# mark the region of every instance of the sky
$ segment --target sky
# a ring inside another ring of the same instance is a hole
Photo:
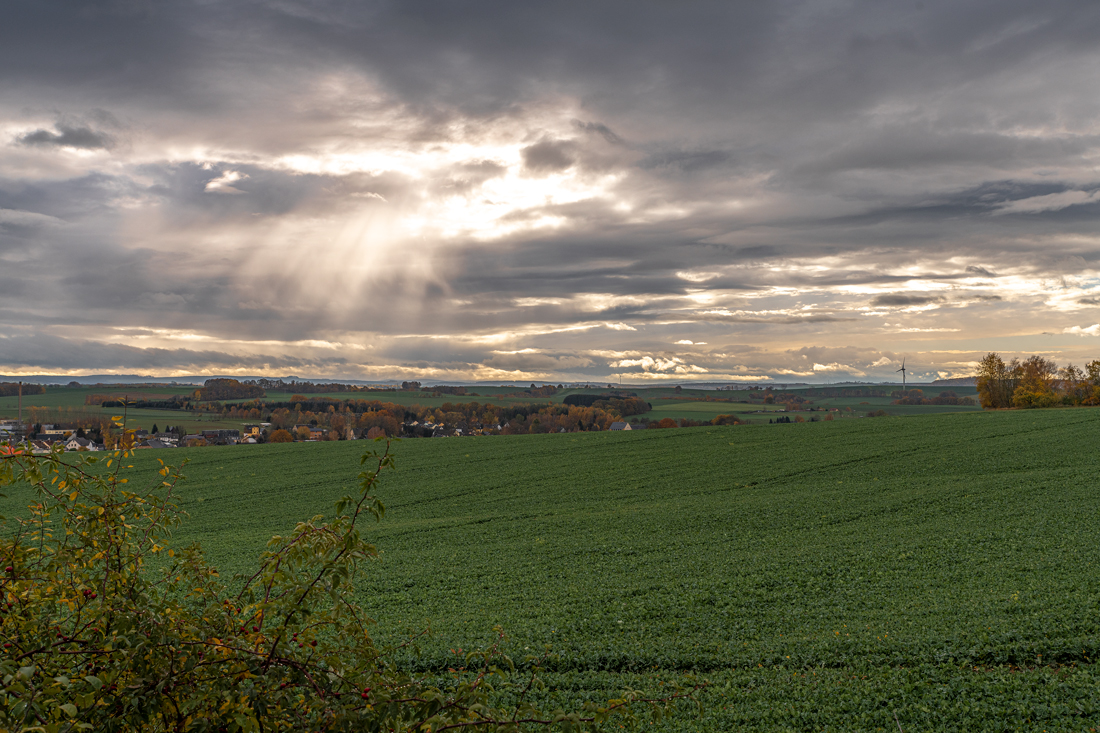
[[[553,2],[350,2],[291,0],[54,2],[9,0],[0,29],[0,374],[286,375],[359,380],[711,382],[823,382],[896,380],[903,358],[911,380],[965,376],[987,351],[1082,364],[1100,355],[1100,3],[1082,1]]]

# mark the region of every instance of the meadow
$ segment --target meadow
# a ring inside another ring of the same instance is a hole
[[[1082,408],[636,432],[413,440],[395,443],[398,469],[382,479],[387,518],[369,531],[384,554],[358,581],[358,598],[378,620],[375,636],[388,643],[429,627],[432,633],[401,657],[410,668],[441,673],[458,661],[453,651],[487,644],[497,623],[504,627],[516,657],[549,643],[556,653],[545,694],[564,703],[614,694],[624,687],[659,689],[660,681],[689,671],[710,680],[700,716],[682,715],[653,730],[1084,730],[1100,728],[1095,661],[1100,652],[1100,518],[1097,514],[1100,411]],[[198,540],[226,577],[248,569],[270,535],[288,531],[296,520],[328,511],[344,487],[353,486],[364,441],[140,452],[134,462],[145,473],[157,459],[190,461],[181,497],[190,518],[175,534],[178,544]],[[4,514],[26,503],[26,495],[2,500]]]

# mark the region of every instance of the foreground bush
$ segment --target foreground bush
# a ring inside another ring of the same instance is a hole
[[[402,672],[371,639],[368,619],[350,599],[355,574],[378,553],[359,533],[363,517],[382,518],[384,505],[373,495],[380,471],[394,463],[388,445],[384,451],[365,454],[357,491],[337,501],[335,517],[301,521],[289,535],[273,537],[253,573],[232,593],[194,545],[178,553],[166,547],[171,528],[182,519],[173,495],[182,474],[162,463],[158,486],[131,491],[122,463],[133,454],[119,451],[105,458],[85,457],[68,466],[59,452],[39,457],[16,452],[0,456],[0,486],[24,482],[35,487],[37,498],[26,517],[6,522],[0,540],[0,727],[13,730],[60,731],[363,731],[520,730],[533,726],[591,729],[614,716],[618,723],[633,721],[638,702],[658,715],[689,694],[678,688],[661,700],[644,700],[638,692],[572,713],[540,711],[528,701],[537,686],[538,659],[528,658],[522,676],[498,647],[471,653],[447,686]],[[521,701],[507,710],[492,705],[503,693]]]

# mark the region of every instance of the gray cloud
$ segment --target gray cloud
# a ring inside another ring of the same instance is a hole
[[[925,305],[935,303],[941,303],[945,301],[944,296],[915,295],[911,295],[896,293],[890,293],[877,296],[871,300],[871,304],[875,306],[904,306]]]
[[[563,170],[573,165],[575,160],[571,152],[572,145],[569,141],[545,140],[527,147],[521,151],[525,167],[533,172],[554,172]]]
[[[280,369],[300,369],[317,364],[306,359],[265,355],[237,355],[216,351],[181,349],[140,348],[119,344],[107,344],[41,335],[0,338],[0,363],[7,367],[45,367],[61,370],[98,370],[127,369],[187,371],[201,371],[209,368]]]
[[[921,4],[715,3],[668,6],[389,3],[267,2],[202,6],[173,0],[153,5],[96,2],[71,13],[42,3],[9,8],[0,32],[0,120],[10,132],[0,162],[0,319],[53,338],[51,349],[17,341],[39,367],[74,368],[62,345],[97,368],[171,369],[177,363],[325,370],[440,369],[453,373],[608,374],[610,362],[695,365],[711,374],[788,373],[827,375],[888,375],[875,345],[888,333],[894,346],[966,351],[967,339],[997,337],[1016,344],[1022,331],[1062,333],[1066,311],[1096,304],[1098,183],[1088,162],[1100,149],[1093,122],[1100,111],[1100,85],[1093,76],[1100,11],[1094,4],[927,0]],[[687,340],[709,344],[767,342],[763,355],[674,344]],[[116,328],[146,329],[138,352],[118,351]],[[826,343],[852,344],[845,353],[797,351]]]
[[[114,146],[114,138],[108,134],[96,131],[88,127],[80,127],[59,123],[56,132],[44,129],[39,129],[23,135],[18,138],[18,142],[24,145],[43,146],[70,147],[90,150],[101,149],[109,149]]]

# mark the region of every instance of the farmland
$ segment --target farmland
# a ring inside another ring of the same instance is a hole
[[[819,390],[803,389],[775,392],[778,404],[765,405],[759,397],[750,404],[748,392],[707,390],[683,388],[678,392],[672,387],[633,388],[625,390],[652,404],[652,409],[645,414],[631,416],[630,421],[658,421],[665,418],[706,422],[721,414],[735,414],[744,422],[767,422],[773,411],[786,409],[781,399],[792,394],[811,400],[814,411],[837,410],[836,417],[856,417],[872,410],[884,410],[894,415],[917,415],[980,410],[976,407],[939,405],[893,405],[891,397],[823,397]],[[106,408],[85,404],[85,397],[94,394],[107,395],[115,399],[159,401],[168,399],[173,395],[190,395],[195,389],[190,386],[133,386],[104,385],[89,387],[50,387],[45,394],[23,396],[24,416],[31,416],[30,408],[48,408],[38,418],[40,422],[68,422],[78,420],[103,420],[119,412],[118,407]],[[477,402],[496,406],[561,404],[567,396],[575,394],[606,394],[608,389],[562,389],[552,396],[531,396],[520,386],[496,387],[477,386],[469,389],[467,395],[437,394],[431,391],[368,391],[310,394],[309,399],[362,400],[393,403],[406,408],[440,408],[449,403],[458,404]],[[128,413],[129,427],[149,429],[156,425],[163,429],[167,425],[178,426],[189,432],[219,428],[239,428],[243,419],[231,419],[220,413],[221,407],[215,404],[215,409],[186,410],[131,408]],[[17,413],[17,397],[0,397],[0,418],[14,418]],[[269,391],[262,401],[269,403],[289,403],[295,395],[290,392]],[[956,389],[961,396],[974,396],[973,388]],[[252,400],[226,400],[224,404],[231,405]],[[928,388],[929,395],[938,393],[937,388]],[[889,391],[892,387],[878,386]]]
[[[379,621],[375,636],[387,642],[429,625],[433,633],[404,658],[411,668],[443,671],[456,660],[451,650],[484,644],[498,622],[508,631],[513,652],[550,643],[558,654],[547,695],[573,701],[656,684],[657,679],[692,669],[715,684],[703,694],[703,718],[677,718],[669,730],[820,730],[1086,730],[1100,725],[1095,693],[1100,649],[1100,519],[1096,512],[1100,410],[1079,409],[965,414],[742,427],[410,441],[397,443],[398,469],[382,481],[388,516],[372,532],[385,557],[359,581],[359,599]],[[362,442],[141,452],[134,460],[145,471],[154,458],[191,458],[182,503],[192,516],[175,535],[179,544],[199,540],[226,577],[248,568],[268,537],[328,508],[355,479]],[[13,495],[0,510],[9,513],[28,498]]]

